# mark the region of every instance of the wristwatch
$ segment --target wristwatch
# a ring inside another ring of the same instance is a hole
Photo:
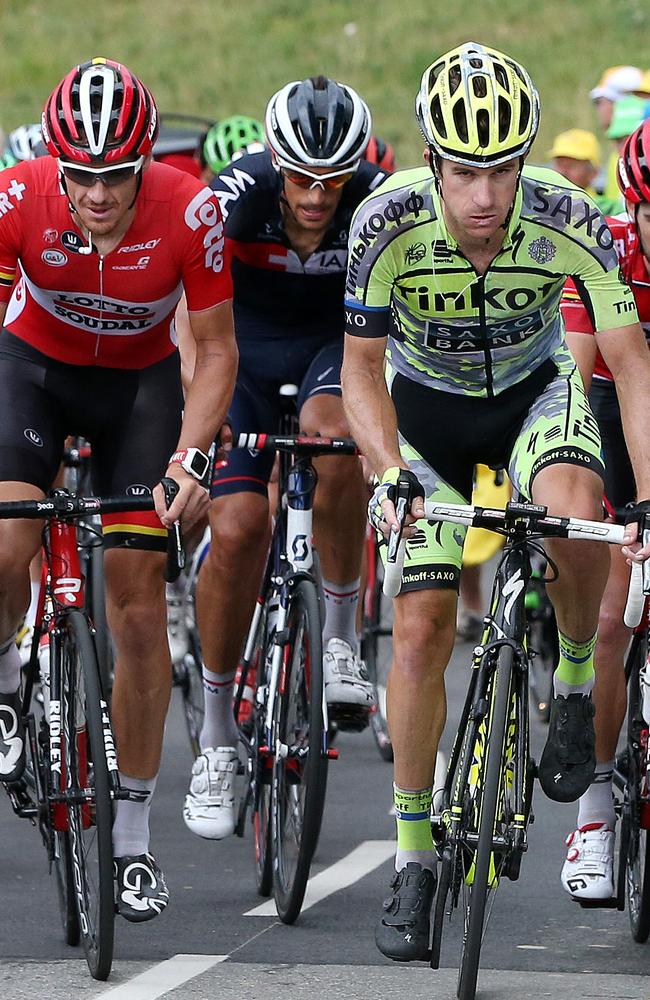
[[[189,474],[198,481],[202,481],[206,474],[209,466],[209,457],[198,448],[188,448],[175,452],[170,459],[169,464],[179,464]]]

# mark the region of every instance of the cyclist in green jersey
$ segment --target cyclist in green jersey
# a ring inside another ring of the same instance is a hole
[[[599,348],[627,387],[621,394],[624,426],[641,497],[650,495],[650,445],[644,432],[650,380],[650,360],[629,288],[621,280],[611,232],[590,197],[552,170],[523,166],[538,127],[539,98],[526,70],[503,53],[469,42],[437,59],[425,72],[415,106],[426,144],[424,168],[395,173],[355,212],[350,239],[346,307],[347,317],[343,388],[350,429],[380,479],[370,506],[371,518],[385,536],[397,528],[393,498],[400,467],[408,470],[412,486],[411,521],[423,516],[423,500],[468,503],[474,464],[505,465],[516,491],[553,512],[599,520],[603,486],[598,429],[567,346],[558,306],[566,275],[572,275],[594,318]],[[409,527],[402,593],[394,602],[393,663],[388,694],[388,716],[395,757],[396,871],[375,935],[383,954],[402,961],[426,957],[436,866],[430,826],[431,780],[445,714],[444,672],[451,652],[464,531],[455,525],[430,525],[423,521]],[[550,589],[559,627],[560,649],[548,739],[538,768],[545,794],[562,802],[576,799],[589,784],[595,765],[591,693],[598,612],[610,562],[606,546],[555,541],[548,548],[561,573]],[[639,561],[647,556],[629,525],[625,557]]]

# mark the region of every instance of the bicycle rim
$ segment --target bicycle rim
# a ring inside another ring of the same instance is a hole
[[[112,810],[106,754],[97,658],[87,621],[80,612],[72,610],[67,614],[61,641],[62,689],[62,735],[66,790],[81,800],[67,804],[67,817],[75,890],[75,899],[82,941],[91,975],[98,980],[107,980],[112,964],[114,929],[114,887],[112,841]],[[93,795],[83,794],[89,788]]]
[[[474,1000],[475,996],[488,895],[495,892],[499,882],[500,872],[496,870],[493,840],[500,790],[504,772],[504,748],[510,703],[513,650],[507,646],[500,649],[493,694],[493,701],[486,758],[483,767],[483,789],[481,797],[478,839],[474,860],[474,869],[467,907],[458,989],[459,1000]]]
[[[650,935],[650,839],[648,826],[650,822],[650,788],[648,784],[648,726],[641,713],[639,672],[646,662],[648,647],[647,638],[637,645],[637,659],[629,680],[628,732],[627,736],[628,778],[627,800],[624,806],[627,822],[625,847],[626,851],[626,893],[631,932],[634,940],[639,943],[645,943]]]
[[[88,591],[87,595],[89,612],[95,631],[95,645],[99,667],[102,691],[108,696],[112,690],[114,669],[114,654],[112,641],[107,623],[105,599],[105,583],[103,557],[103,549],[102,545],[92,544],[87,553]]]
[[[70,844],[70,831],[53,831],[53,846],[54,852],[53,865],[65,942],[71,946],[77,946],[80,942],[80,929],[79,918],[77,910],[73,860]]]
[[[316,587],[310,580],[300,580],[291,594],[287,626],[290,637],[283,650],[283,668],[276,699],[275,739],[289,749],[286,757],[274,756],[271,803],[272,814],[273,884],[278,915],[286,923],[293,923],[299,915],[307,884],[311,862],[320,831],[326,789],[327,761],[324,751],[322,700],[323,696],[321,627]]]
[[[379,557],[375,554],[374,579],[371,583],[373,591],[365,596],[361,640],[361,657],[364,662],[373,687],[375,699],[375,710],[371,713],[370,720],[372,731],[379,754],[387,762],[393,762],[393,749],[389,733],[386,712],[386,696],[387,678],[390,666],[392,640],[391,631],[382,622],[382,596],[382,577]]]
[[[181,668],[181,681],[180,685],[183,703],[184,715],[192,754],[195,758],[201,753],[200,742],[200,734],[203,724],[205,708],[202,669],[202,659],[197,625],[193,620],[191,627],[188,623],[188,635],[189,649],[184,658]]]

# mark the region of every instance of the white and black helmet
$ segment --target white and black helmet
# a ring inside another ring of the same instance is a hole
[[[48,154],[42,139],[41,124],[28,124],[17,127],[7,135],[7,148],[17,161],[30,160]]]
[[[272,97],[267,106],[265,124],[267,140],[278,166],[297,166],[343,168],[354,165],[362,158],[371,136],[371,116],[367,105],[353,89],[322,76],[288,83]]]

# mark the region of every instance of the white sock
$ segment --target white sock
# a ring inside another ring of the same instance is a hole
[[[433,872],[436,872],[436,854],[435,850],[404,850],[397,848],[395,859],[395,871],[399,872],[410,862],[419,863],[423,868],[427,868]]]
[[[616,819],[614,804],[612,784],[614,760],[601,763],[597,763],[593,780],[586,792],[580,797],[577,824],[579,828],[592,824],[605,824],[608,829],[614,830]]]
[[[326,647],[328,641],[332,638],[342,639],[347,642],[355,653],[358,651],[358,640],[356,628],[356,619],[360,585],[360,577],[347,584],[339,584],[323,579],[323,586],[326,614],[323,635],[323,646]]]
[[[35,623],[40,594],[40,581],[38,582],[32,582],[30,587],[31,591],[30,604],[25,617],[25,625],[32,627],[36,624]]]
[[[202,669],[204,693],[205,711],[204,720],[200,736],[200,743],[201,749],[221,747],[238,747],[238,730],[233,711],[233,689],[236,670],[225,674],[220,674],[210,671],[204,664]]]
[[[138,801],[117,799],[112,831],[113,849],[115,858],[145,854],[149,849],[149,817],[153,793],[156,785],[157,777],[149,779],[139,779],[119,773],[121,787],[141,794]]]
[[[16,635],[15,633],[4,643],[0,644],[0,694],[14,694],[18,689],[20,685],[21,669],[21,661],[19,651],[16,645]]]

